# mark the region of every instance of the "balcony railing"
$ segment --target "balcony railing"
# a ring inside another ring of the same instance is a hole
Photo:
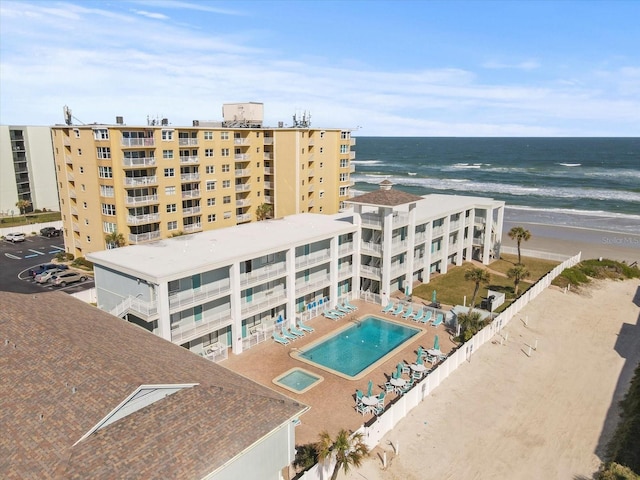
[[[240,284],[243,288],[260,283],[262,283],[279,278],[285,275],[287,270],[285,262],[280,262],[280,263],[268,265],[259,269],[246,273],[240,273]]]
[[[362,265],[360,269],[361,273],[378,278],[378,279],[381,278],[381,268],[367,265]]]
[[[182,213],[184,216],[195,215],[193,214],[198,214],[202,211],[200,206],[192,206],[194,207],[190,207],[184,208],[182,209]]]
[[[183,226],[183,230],[188,233],[191,233],[202,230],[202,224],[200,223],[193,223],[191,224],[185,225]]]
[[[415,241],[416,243],[420,243],[426,241],[427,237],[427,235],[426,231],[422,231],[420,232],[416,232],[415,235]]]
[[[155,142],[154,138],[150,137],[151,138],[121,138],[121,145],[124,147],[155,147]]]
[[[158,222],[160,218],[160,213],[152,213],[154,214],[134,215],[129,215],[127,218],[127,224],[137,225]]]
[[[183,199],[190,198],[199,198],[200,196],[200,190],[185,190],[187,191],[182,191],[182,197]]]
[[[267,189],[273,189],[274,187],[274,182],[269,181],[265,181],[264,184],[264,188]]]
[[[125,205],[146,205],[158,203],[158,195],[148,195],[144,196],[125,196]]]
[[[264,202],[269,204],[273,204],[274,202],[273,196],[267,195],[262,198],[264,198]]]
[[[206,316],[200,321],[184,324],[175,324],[171,326],[171,341],[174,343],[181,344],[217,330],[232,323],[231,314],[230,309],[229,311],[221,312],[210,316]]]
[[[141,243],[149,241],[156,240],[160,238],[160,231],[155,231],[151,232],[137,234],[129,234],[128,239],[129,243]]]
[[[273,145],[274,141],[274,138],[272,137],[266,137],[266,135],[263,139],[263,144],[266,145]]]
[[[179,146],[197,146],[198,144],[198,139],[196,138],[179,138],[178,141]]]
[[[329,248],[324,250],[318,251],[308,254],[303,255],[296,257],[295,262],[296,269],[313,265],[319,263],[329,261],[331,256]]]
[[[283,303],[287,300],[286,290],[283,290],[277,291],[269,291],[259,298],[256,295],[251,302],[247,302],[245,298],[241,301],[242,315],[244,317],[251,314],[267,310]]]
[[[432,238],[435,238],[444,234],[444,227],[442,226],[438,226],[440,227],[434,227],[432,230]]]
[[[154,166],[156,163],[156,159],[153,157],[129,158],[124,157],[122,161],[123,166],[128,167]]]
[[[234,160],[237,161],[246,161],[250,160],[250,155],[248,154],[235,154],[234,156]]]
[[[124,184],[127,186],[138,186],[153,185],[158,183],[157,176],[147,176],[143,177],[124,177]]]
[[[403,272],[403,271],[406,270],[407,263],[393,262],[390,269],[391,275],[392,275]]]
[[[249,169],[236,169],[235,172],[235,176],[239,177],[243,177],[250,176],[251,174],[251,170]]]
[[[71,173],[67,173],[67,180],[71,182],[75,181],[74,179],[74,175]],[[28,181],[28,178],[27,179]]]
[[[250,145],[250,140],[247,138],[234,138],[234,145],[246,146]]]
[[[457,221],[454,221],[450,222],[450,228],[449,226],[450,231],[458,230],[460,227],[461,223],[458,219]]]
[[[236,207],[246,207],[251,205],[251,200],[249,199],[236,199]]]
[[[245,213],[246,214],[242,214],[236,215],[236,222],[239,223],[250,222],[251,220],[251,214]]]
[[[404,239],[406,240],[396,241],[392,241],[391,247],[391,251],[394,252],[401,250],[406,250],[408,245],[408,240]]]
[[[363,251],[372,252],[374,252],[378,254],[382,252],[382,245],[378,243],[370,242],[362,242],[361,247]]]
[[[356,171],[356,167],[355,164],[349,164],[349,171],[350,173],[354,173]]]
[[[351,241],[338,245],[338,251],[339,255],[342,255],[353,252],[354,245],[352,241]]]
[[[264,174],[268,175],[272,175],[274,172],[274,171],[273,167],[264,167]]]
[[[230,293],[230,279],[226,278],[215,282],[203,285],[196,289],[191,289],[175,293],[169,294],[169,306],[171,310],[176,308],[183,309],[189,306],[205,302],[209,300],[217,298]]]
[[[341,280],[352,275],[353,273],[353,264],[351,263],[344,263],[339,266],[338,271],[338,279]]]
[[[235,187],[235,191],[240,192],[250,191],[251,189],[251,185],[248,183],[244,183],[242,184],[236,184]]]
[[[195,164],[199,163],[199,157],[197,156],[181,156],[180,159],[180,163],[183,164]]]
[[[383,220],[379,215],[370,213],[365,213],[361,215],[362,225],[381,227],[383,224]]]
[[[185,173],[180,175],[181,181],[198,181],[200,178],[200,174],[198,173]]]
[[[264,152],[263,157],[264,160],[273,160],[274,156],[272,152]]]
[[[308,281],[304,281],[304,279],[297,279],[295,285],[296,293],[296,297],[327,286],[330,281],[330,275],[326,275],[321,278]]]

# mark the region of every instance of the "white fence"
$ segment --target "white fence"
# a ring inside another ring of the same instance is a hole
[[[60,220],[58,221],[20,225],[9,227],[0,228],[0,237],[4,237],[9,233],[23,233],[27,236],[33,234],[39,234],[40,230],[45,227],[53,227],[58,229],[62,229],[62,221]]]
[[[570,258],[570,255],[566,255],[540,251],[536,250],[524,249],[521,248],[521,255],[524,257],[530,257],[549,260],[557,261],[561,261],[561,262]],[[510,254],[517,255],[517,247],[513,247],[501,246],[500,253]]]
[[[419,404],[453,372],[463,361],[468,361],[474,352],[504,328],[517,313],[549,286],[554,279],[565,269],[573,266],[580,262],[581,252],[574,256],[565,260],[527,290],[513,303],[495,318],[492,322],[453,352],[432,370],[409,391],[396,399],[393,403],[385,409],[384,413],[375,418],[367,425],[363,426],[354,433],[362,433],[364,440],[368,447],[372,449],[379,444],[385,434],[392,430],[408,413]],[[333,470],[334,460],[317,464],[298,478],[302,480],[325,480],[329,479]]]

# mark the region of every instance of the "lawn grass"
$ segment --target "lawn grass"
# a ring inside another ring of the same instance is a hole
[[[6,216],[0,217],[0,226],[7,227],[51,222],[61,220],[61,212],[45,212],[43,213],[31,213],[24,215]]]
[[[530,277],[526,280],[534,282],[541,278],[562,262],[557,261],[547,260],[522,256],[522,262],[526,268],[530,273]],[[517,262],[517,255],[506,254],[502,254],[499,260],[494,261],[490,266],[490,269],[500,272],[506,275],[509,269],[513,268]]]

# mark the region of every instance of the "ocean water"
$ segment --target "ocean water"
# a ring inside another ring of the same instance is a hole
[[[561,225],[640,234],[640,138],[459,138],[403,137],[358,137],[356,141],[355,172],[352,176],[357,191],[372,191],[384,178],[394,182],[395,188],[419,195],[443,193],[489,197],[506,201],[505,221]]]

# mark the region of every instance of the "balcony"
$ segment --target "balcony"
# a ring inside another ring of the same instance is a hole
[[[272,175],[274,174],[274,170],[273,167],[264,167],[264,174],[267,175]]]
[[[373,278],[380,279],[381,277],[381,268],[379,267],[372,266],[366,265],[362,265],[360,269],[361,273]]]
[[[296,269],[307,267],[320,263],[329,261],[331,256],[329,248],[324,250],[318,251],[311,253],[302,255],[296,257],[295,261],[295,265]]]
[[[308,177],[314,177],[314,169],[308,169],[307,173]]]
[[[153,176],[135,177],[124,177],[124,186],[131,186],[135,187],[138,186],[157,185],[157,176]]]
[[[404,272],[406,269],[407,263],[393,262],[391,265],[390,272],[392,276]]]
[[[73,164],[73,161],[71,156],[65,154],[64,157],[65,163],[68,164]]]
[[[251,220],[251,214],[246,213],[244,214],[236,215],[236,221],[237,223],[241,223],[250,222]]]
[[[278,291],[268,291],[260,297],[254,296],[253,301],[247,303],[246,299],[242,299],[241,303],[242,313],[242,317],[268,310],[284,303],[287,300],[286,291],[287,290],[283,289]]]
[[[269,204],[273,204],[274,203],[274,199],[273,197],[269,195],[266,195],[262,198],[264,198],[264,202]]]
[[[442,226],[438,226],[440,227],[434,227],[432,230],[432,238],[435,238],[443,235],[444,233],[444,227]]]
[[[348,254],[353,252],[354,245],[352,241],[338,245],[338,251],[339,255],[343,255]]]
[[[73,199],[76,199],[77,197],[75,190],[70,188],[69,191],[69,197]]]
[[[415,232],[415,242],[416,244],[424,242],[427,238],[427,234],[426,231]]]
[[[272,152],[264,152],[263,159],[266,160],[273,160],[274,158],[274,156]]]
[[[296,292],[296,296],[304,295],[313,291],[321,289],[329,285],[330,281],[330,275],[326,275],[318,279],[310,279],[309,281],[305,281],[304,278],[300,279],[296,279],[295,288]]]
[[[121,143],[121,147],[155,147],[155,142],[154,138],[122,138]]]
[[[133,244],[142,243],[154,240],[160,239],[160,231],[155,231],[151,232],[137,234],[128,234],[128,241]]]
[[[175,293],[170,293],[169,298],[169,305],[170,309],[183,309],[187,307],[214,299],[230,293],[230,279],[226,278],[218,281],[203,285],[199,288],[195,289],[191,289]]]
[[[378,228],[382,227],[383,223],[383,220],[379,215],[371,213],[365,213],[361,215],[361,217],[362,225],[378,227]]]
[[[74,182],[75,180],[73,173],[67,173],[67,180],[71,182]]]
[[[234,160],[237,162],[248,161],[250,160],[250,155],[248,154],[235,154],[234,156]]]
[[[251,205],[251,200],[249,199],[236,199],[236,207],[247,207]]]
[[[373,253],[378,255],[379,256],[381,254],[382,250],[382,245],[378,243],[372,242],[362,242],[361,247],[363,253]]]
[[[125,204],[128,206],[140,206],[154,204],[159,203],[158,199],[158,195],[148,195],[144,196],[125,196]]]
[[[234,145],[243,146],[249,146],[250,144],[250,140],[247,138],[234,138]]]
[[[458,219],[457,221],[451,221],[449,227],[449,229],[450,231],[459,230],[461,223]]]
[[[244,183],[242,184],[236,184],[235,187],[235,191],[238,192],[246,192],[251,190],[251,185],[248,183]]]
[[[349,154],[349,158],[350,160],[354,160],[356,157],[356,152],[352,151],[350,151]]]
[[[286,266],[285,262],[279,262],[281,263],[271,264],[253,271],[240,274],[240,284],[242,288],[245,288],[259,283],[263,283],[283,277],[286,273]]]
[[[198,139],[196,138],[179,138],[178,141],[179,146],[198,146]]]
[[[251,170],[249,169],[236,169],[235,172],[234,171],[236,177],[246,177],[251,175]]]
[[[183,216],[188,216],[197,214],[201,213],[201,207],[199,206],[192,206],[194,207],[183,208],[182,211]]]
[[[200,190],[189,190],[185,191],[182,191],[182,197],[183,199],[194,198],[199,198],[200,196]]]
[[[199,163],[199,157],[197,156],[181,156],[180,159],[180,164],[195,164]]]
[[[338,278],[339,280],[343,280],[353,275],[353,264],[349,263],[344,263],[339,266],[338,271]]]
[[[154,214],[132,215],[127,216],[127,224],[132,225],[137,225],[158,222],[160,218],[160,213],[152,213]]]
[[[355,146],[356,144],[356,138],[351,137],[350,140],[350,146]]]
[[[180,177],[182,182],[191,181],[196,181],[200,180],[200,174],[198,173],[184,173],[180,175]]]
[[[131,158],[126,158],[126,157],[122,159],[122,163],[124,167],[141,167],[152,166],[156,165],[156,159],[153,157]]]
[[[263,144],[266,145],[273,145],[274,143],[274,138],[272,137],[266,137],[266,135],[263,139]]]
[[[204,335],[215,331],[232,323],[231,314],[230,310],[207,316],[200,321],[181,324],[173,324],[171,327],[171,342],[178,344],[182,344],[186,342],[200,337]]]
[[[408,245],[408,240],[404,239],[406,240],[396,241],[392,241],[391,248],[392,253],[403,250],[406,250]]]
[[[78,223],[73,222],[72,225],[72,227],[74,231],[79,233],[80,232],[80,228]]]
[[[274,187],[274,182],[269,181],[265,181],[264,184],[264,188],[267,189],[273,189]]]
[[[185,225],[184,224],[183,229],[185,233],[192,233],[196,232],[201,231],[203,230],[202,225],[201,223],[193,223],[191,224]]]

